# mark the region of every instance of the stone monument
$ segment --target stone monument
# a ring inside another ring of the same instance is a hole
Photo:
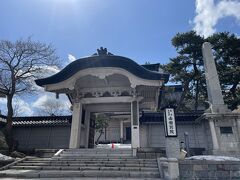
[[[239,133],[240,125],[240,113],[232,113],[227,107],[224,103],[223,98],[216,67],[212,52],[211,44],[209,42],[205,42],[202,47],[202,51],[203,55],[204,63],[205,74],[207,86],[207,90],[208,98],[210,105],[209,111],[205,113],[202,117],[202,119],[207,121],[209,125],[210,135],[211,133],[212,148],[208,149],[208,153],[214,154],[225,155],[235,155],[239,154],[240,150],[240,131]]]
[[[211,45],[209,42],[205,42],[202,47],[203,57],[204,61],[205,77],[206,77],[207,89],[208,99],[211,105],[210,107],[210,111],[213,113],[220,113],[229,112],[228,108],[227,107],[224,103],[221,89],[217,72],[214,59],[213,57]]]

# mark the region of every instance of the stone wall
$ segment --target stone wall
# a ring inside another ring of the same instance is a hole
[[[179,162],[180,179],[184,180],[189,179],[210,179],[235,180],[240,179],[240,161],[219,161],[199,160],[183,160]]]
[[[29,151],[35,149],[51,149],[68,148],[69,144],[70,132],[70,126],[49,126],[33,127],[29,126],[27,127],[14,127],[13,129],[13,133],[14,139],[18,141],[18,149],[24,151]]]
[[[137,157],[140,158],[154,159],[156,158],[165,157],[166,155],[166,154],[165,150],[163,150],[160,148],[139,148],[137,151]]]

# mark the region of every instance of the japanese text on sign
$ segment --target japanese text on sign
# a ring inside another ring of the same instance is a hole
[[[165,111],[164,121],[165,123],[165,130],[166,136],[177,136],[177,132],[176,128],[175,119],[174,109],[172,108],[166,108]]]

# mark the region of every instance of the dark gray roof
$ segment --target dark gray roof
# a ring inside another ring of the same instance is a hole
[[[0,127],[5,126],[6,122],[7,122],[6,117],[6,116],[0,114]]]
[[[13,126],[70,126],[71,124],[72,116],[33,116],[31,117],[14,117],[13,122]]]
[[[151,71],[159,71],[160,65],[160,63],[155,63],[157,64],[146,64],[142,65],[143,67]]]
[[[40,86],[43,86],[47,84],[51,84],[58,83],[65,80],[69,78],[79,71],[85,69],[89,68],[102,67],[115,67],[124,69],[139,77],[143,79],[154,80],[164,80],[166,83],[169,79],[169,74],[151,71],[143,67],[132,60],[128,58],[120,56],[110,55],[96,55],[92,56],[79,59],[71,63],[63,69],[58,73],[52,76],[42,79],[35,80],[36,84]]]
[[[13,120],[13,126],[40,126],[70,126],[71,124],[72,116],[31,116],[27,117],[14,117]],[[139,120],[140,120],[141,125],[143,123],[156,123],[163,122],[164,120],[163,113],[161,112],[148,112],[144,113],[143,111],[142,115]],[[176,121],[179,122],[193,122],[203,114],[203,112],[191,112],[189,113],[176,113]],[[0,115],[0,125],[6,124],[6,116]]]
[[[1,88],[0,89],[0,97],[6,97],[6,96],[5,93],[6,95],[6,90]]]
[[[13,126],[70,126],[71,124],[72,116],[30,116],[26,117],[13,117]],[[6,116],[0,115],[0,120],[3,119],[0,122],[5,123],[6,123]]]

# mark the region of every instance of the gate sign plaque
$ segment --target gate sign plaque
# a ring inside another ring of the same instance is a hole
[[[166,108],[165,111],[164,116],[165,132],[165,136],[168,137],[177,137],[177,132],[175,120],[175,116],[174,109],[172,108]]]

